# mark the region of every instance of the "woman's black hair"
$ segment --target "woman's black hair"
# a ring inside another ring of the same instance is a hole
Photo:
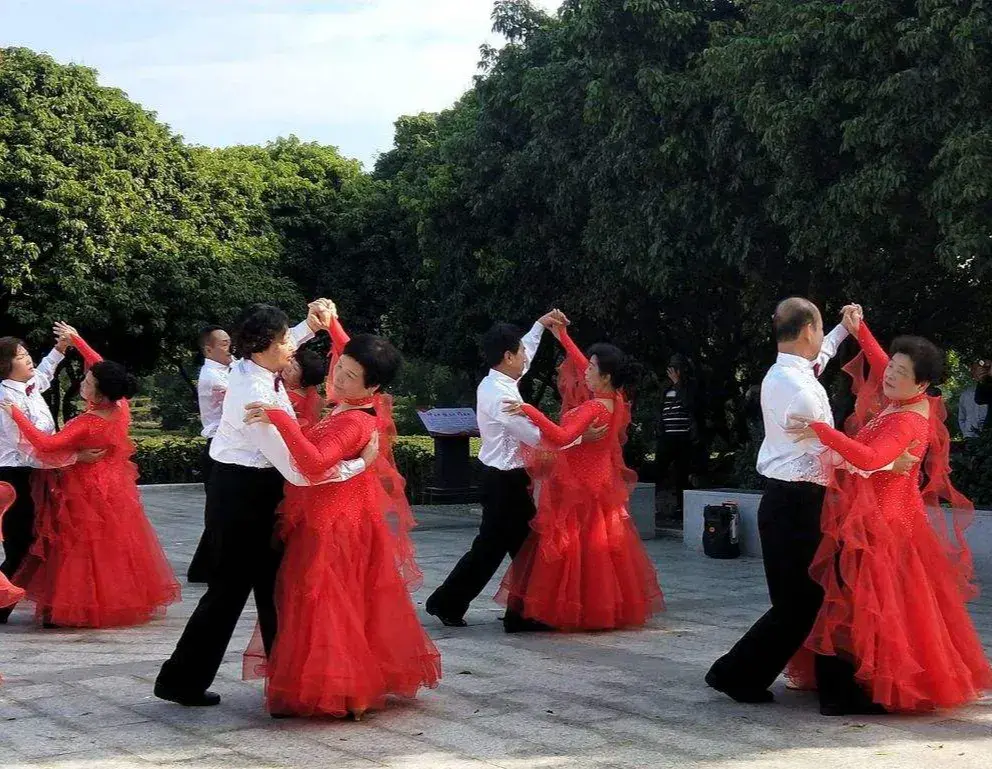
[[[105,360],[95,364],[90,368],[90,372],[93,376],[100,394],[112,402],[116,402],[123,398],[132,398],[138,391],[138,379],[131,374],[119,363]]]
[[[609,375],[612,386],[618,389],[624,386],[630,380],[631,366],[629,358],[617,346],[607,343],[597,343],[589,347],[586,353],[587,358],[596,357],[599,371],[604,375]]]
[[[944,352],[933,343],[923,337],[915,336],[900,336],[893,341],[890,350],[890,355],[903,354],[910,358],[913,365],[914,377],[917,384],[926,382],[932,385],[939,385],[943,380],[946,361]]]
[[[255,304],[245,309],[239,317],[232,335],[232,354],[239,358],[247,358],[253,354],[263,352],[269,348],[273,342],[282,337],[289,330],[289,319],[285,312],[278,308],[267,304]]]
[[[385,338],[369,334],[360,334],[351,338],[341,353],[351,358],[360,364],[363,370],[364,385],[368,388],[379,386],[380,388],[388,386],[396,376],[402,364],[402,358],[398,350]]]
[[[318,386],[326,379],[328,371],[328,365],[326,357],[310,347],[303,346],[297,349],[294,356],[300,368],[301,374],[300,383],[302,387]]]

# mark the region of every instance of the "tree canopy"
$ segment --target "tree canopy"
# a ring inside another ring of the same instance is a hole
[[[229,317],[234,308],[260,297],[291,305],[318,293],[336,298],[353,327],[389,333],[409,356],[445,364],[469,381],[479,368],[477,337],[494,319],[528,322],[552,305],[568,311],[580,341],[613,340],[659,374],[674,351],[695,358],[706,386],[710,423],[730,435],[726,412],[758,378],[772,356],[768,320],[776,300],[793,293],[810,296],[833,318],[844,301],[860,301],[882,339],[903,331],[925,334],[963,354],[987,355],[992,328],[992,17],[986,3],[949,0],[883,3],[703,0],[566,0],[553,16],[522,0],[498,0],[492,22],[507,44],[484,49],[474,86],[446,111],[397,118],[394,144],[367,172],[332,148],[285,137],[263,147],[193,148],[119,91],[98,86],[94,72],[21,49],[5,49],[0,60],[0,318],[18,332],[31,332],[63,313],[98,331],[115,353],[141,366],[153,366],[161,351],[187,342],[196,323]],[[552,358],[545,352],[536,375],[550,379]]]

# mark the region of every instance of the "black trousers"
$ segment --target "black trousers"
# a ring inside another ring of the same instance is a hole
[[[694,450],[690,433],[670,434],[661,433],[658,438],[656,445],[655,469],[656,475],[656,499],[663,490],[672,490],[676,498],[676,509],[680,515],[683,508],[683,492],[688,488]]]
[[[726,686],[746,690],[765,690],[772,684],[810,633],[823,600],[823,590],[809,575],[808,570],[821,540],[820,518],[825,489],[812,483],[791,483],[769,480],[758,511],[759,530],[766,578],[772,606],[747,632],[728,653],[713,664],[712,673]],[[831,657],[817,657],[817,676],[828,689],[818,684],[822,698],[831,699],[842,682],[846,688],[853,680],[853,669],[845,661]]]
[[[206,583],[208,569],[207,564],[207,553],[208,547],[205,536],[202,535],[187,572],[187,580],[191,583]],[[205,492],[209,489],[210,480],[216,463],[209,455],[212,439],[208,439],[201,457],[201,465],[203,481]],[[206,504],[204,514],[204,532],[206,529]]]
[[[462,617],[472,601],[481,593],[498,569],[506,555],[514,557],[530,533],[530,523],[536,511],[529,490],[530,479],[525,469],[503,471],[487,467],[483,476],[483,508],[480,529],[469,550],[459,561],[441,586],[437,588],[427,601],[445,616]]]
[[[270,652],[276,631],[276,615],[274,603],[275,580],[281,558],[281,549],[275,540],[275,512],[283,496],[283,479],[275,468],[256,469],[216,462],[207,492],[206,525],[204,536],[207,589],[190,618],[173,654],[161,669],[158,682],[175,691],[198,693],[205,691],[214,679],[250,593],[254,593],[259,624],[266,652]]]
[[[13,504],[3,517],[2,526],[3,543],[5,556],[0,570],[7,578],[12,578],[32,546],[34,539],[35,507],[32,496],[31,485],[32,468],[19,467],[1,467],[0,472],[0,481],[11,485],[17,495]],[[5,620],[13,610],[13,606],[0,609],[0,619]]]
[[[14,575],[32,545],[34,537],[35,508],[32,496],[31,481],[33,469],[24,467],[2,467],[0,471],[0,482],[11,484],[16,494],[16,499],[3,518],[2,529],[5,558],[0,568],[0,572],[9,578]]]

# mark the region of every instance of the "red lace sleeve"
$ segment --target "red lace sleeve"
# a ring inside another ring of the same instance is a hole
[[[589,364],[588,360],[569,335],[566,328],[562,328],[559,336],[559,340],[563,347],[570,362],[584,372]]]
[[[101,355],[94,350],[78,335],[73,335],[72,340],[73,344],[79,352],[83,359],[84,365],[87,369],[104,360]]]
[[[38,429],[23,412],[16,408],[12,408],[11,414],[23,437],[39,452],[50,453],[68,451],[76,451],[89,447],[86,442],[90,435],[90,428],[87,420],[78,418],[72,420],[60,431],[54,435],[50,435]]]
[[[558,388],[562,404],[562,415],[586,402],[591,398],[592,394],[585,381],[585,375],[588,364],[588,360],[568,334],[566,329],[562,329],[559,339],[566,352],[566,358],[559,367],[557,380]]]
[[[340,426],[335,432],[327,434],[320,447],[316,446],[305,436],[299,423],[287,413],[279,409],[265,409],[272,423],[280,433],[300,471],[310,479],[321,479],[344,458],[356,456],[368,441],[371,435],[370,425],[358,419],[340,419]]]
[[[341,324],[338,318],[334,317],[328,329],[332,340],[332,355],[340,355],[347,344],[350,340],[350,337]]]
[[[858,338],[859,343],[872,371],[872,376],[880,378],[889,362],[889,357],[871,332],[866,323],[862,322],[859,327]]]
[[[581,436],[597,417],[599,413],[597,401],[589,401],[576,411],[571,412],[566,425],[559,426],[530,404],[522,404],[523,413],[536,425],[547,442],[557,447],[567,446]]]
[[[868,444],[860,442],[831,427],[825,423],[815,423],[811,425],[822,443],[839,454],[846,461],[862,470],[878,470],[890,464],[905,451],[914,440],[913,417],[907,414],[887,417],[884,426]]]

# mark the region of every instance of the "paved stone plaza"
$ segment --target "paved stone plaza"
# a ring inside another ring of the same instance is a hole
[[[167,765],[191,767],[401,767],[408,769],[567,767],[847,767],[992,767],[992,700],[962,711],[919,717],[827,719],[818,715],[814,696],[776,686],[776,705],[740,706],[707,689],[701,681],[706,668],[767,606],[760,562],[748,559],[720,562],[689,553],[675,540],[648,541],[668,600],[668,612],[646,630],[611,634],[506,636],[497,621],[501,611],[486,595],[471,608],[468,629],[447,629],[427,623],[443,654],[444,678],[439,688],[410,703],[398,703],[363,722],[271,720],[262,707],[261,684],[240,682],[240,656],[254,624],[252,612],[246,612],[214,688],[225,698],[218,708],[186,709],[154,699],[151,684],[202,590],[186,585],[183,603],[170,611],[167,619],[140,628],[106,631],[40,630],[22,608],[0,632],[0,669],[6,680],[0,691],[0,766],[102,769]],[[478,510],[454,507],[422,509],[416,539],[427,585],[415,596],[420,604],[470,542]],[[202,496],[197,486],[146,489],[147,508],[178,573],[184,573],[201,526]],[[983,598],[972,609],[992,652],[992,598]]]

